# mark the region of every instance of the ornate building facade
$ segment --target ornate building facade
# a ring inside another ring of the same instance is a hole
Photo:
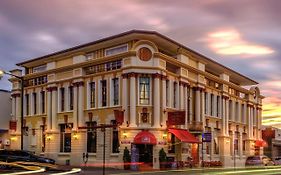
[[[261,137],[261,118],[262,98],[256,82],[156,32],[135,30],[113,36],[34,59],[17,64],[25,69],[25,75],[19,70],[12,70],[11,73],[24,76],[25,81],[24,92],[24,148],[28,150],[54,158],[58,163],[65,163],[68,159],[72,165],[78,165],[83,163],[83,153],[88,152],[89,156],[88,163],[101,163],[103,159],[103,132],[97,127],[105,123],[114,127],[105,129],[105,154],[106,162],[112,166],[120,166],[123,158],[123,150],[127,147],[131,152],[133,160],[144,162],[150,162],[153,168],[159,168],[159,149],[164,148],[168,155],[177,161],[185,161],[187,157],[191,157],[198,162],[203,159],[221,161],[224,166],[232,166],[234,162],[238,166],[244,165],[247,156],[255,154],[263,154],[261,147],[257,144]],[[17,79],[10,78],[13,85],[12,96],[12,120],[17,122],[17,127],[10,130],[11,140],[10,148],[17,149],[20,145],[20,84]],[[211,133],[207,142],[201,142],[203,133]]]

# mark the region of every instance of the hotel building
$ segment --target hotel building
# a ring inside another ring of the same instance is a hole
[[[83,163],[83,153],[89,153],[88,164],[97,164],[103,162],[103,146],[104,136],[102,130],[94,127],[104,124],[115,126],[105,129],[105,161],[112,166],[119,166],[123,161],[123,153],[126,146],[132,154],[132,161],[150,162],[154,168],[159,168],[159,150],[163,147],[168,156],[177,161],[185,161],[189,156],[199,163],[202,159],[210,161],[221,161],[224,166],[243,166],[248,155],[263,154],[261,144],[261,123],[262,101],[263,97],[260,93],[257,82],[208,58],[165,36],[153,31],[145,31],[133,30],[30,60],[16,64],[25,70],[24,74],[19,70],[12,70],[11,73],[24,77],[24,149],[53,158],[60,164],[70,160],[70,165],[79,165]],[[20,149],[20,81],[11,77],[12,87],[12,122],[17,122],[16,127],[10,128],[11,142],[10,149]],[[135,157],[135,150],[138,150],[139,156]],[[202,139],[202,135],[209,136]]]

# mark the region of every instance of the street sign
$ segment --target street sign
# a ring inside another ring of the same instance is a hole
[[[210,133],[203,133],[202,136],[202,142],[211,142],[212,140],[212,134]]]

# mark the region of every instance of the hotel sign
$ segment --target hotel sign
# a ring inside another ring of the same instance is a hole
[[[185,123],[185,111],[178,111],[174,112],[168,112],[168,125],[184,125]]]

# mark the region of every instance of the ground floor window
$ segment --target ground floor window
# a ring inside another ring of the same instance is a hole
[[[73,124],[61,124],[60,127],[60,152],[71,152],[71,131],[73,126],[71,125]]]
[[[92,153],[96,153],[97,141],[97,132],[96,128],[92,128],[96,126],[97,126],[97,122],[95,121],[91,122],[87,122],[87,128],[88,126],[87,133],[87,152]]]
[[[114,125],[116,125],[116,127],[113,127],[112,134],[112,153],[119,153],[119,136],[117,124],[116,120],[111,120],[111,124]]]
[[[44,125],[42,125],[40,126],[41,130],[41,137],[42,135],[41,140],[41,151],[44,152],[45,152],[46,138],[45,130],[46,126]]]
[[[168,146],[169,144],[168,149],[168,153],[175,153],[175,143],[176,139],[174,134],[170,133],[168,135]]]

